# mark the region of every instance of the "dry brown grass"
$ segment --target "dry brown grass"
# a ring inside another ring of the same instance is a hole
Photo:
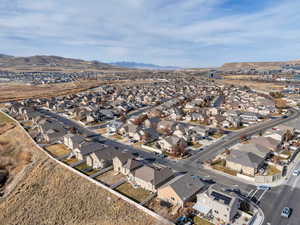
[[[108,185],[111,185],[116,183],[121,180],[121,179],[125,177],[121,174],[116,174],[116,172],[112,170],[110,171],[109,171],[101,175],[96,177],[96,179]]]
[[[123,184],[116,188],[116,190],[125,195],[139,202],[146,200],[146,199],[150,194],[150,192],[144,189],[140,188],[135,188],[130,184],[126,182],[126,183]]]
[[[0,136],[0,141],[5,147],[14,146],[13,151],[9,152],[13,160],[19,162],[14,171],[17,172],[17,168],[19,168],[18,178],[14,179],[16,186],[5,198],[0,199],[0,218],[1,224],[10,225],[22,224],[27,225],[37,224],[46,225],[62,224],[67,225],[120,225],[130,225],[134,224],[157,225],[161,223],[120,199],[90,182],[76,175],[49,159],[26,137],[24,131],[17,127]],[[28,153],[32,154],[32,157],[28,158]],[[20,163],[23,159],[27,164]],[[27,168],[23,172],[19,172],[24,168]],[[32,163],[28,164],[29,159]]]
[[[64,156],[65,155],[71,153],[71,151],[63,144],[55,144],[53,145],[47,146],[46,149],[47,150],[54,155],[58,157]]]
[[[284,85],[282,84],[274,83],[270,83],[254,81],[236,80],[225,80],[227,79],[220,81],[221,83],[228,84],[236,85],[241,86],[247,86],[251,88],[259,90],[268,92],[273,91],[278,91],[283,89],[284,87]]]
[[[129,204],[80,177],[77,176],[60,166],[44,157],[36,163],[26,178],[18,185],[17,189],[0,204],[0,218],[1,224],[10,225],[21,224],[28,225],[35,224],[52,225],[56,224],[73,225],[122,225],[145,224],[149,225],[160,224],[151,217],[145,214]]]
[[[135,81],[129,81],[125,80],[119,81],[112,81],[90,80],[78,80],[78,81],[67,83],[41,85],[34,86],[17,83],[6,83],[0,84],[0,102],[3,102],[21,100],[31,98],[35,98],[52,97],[65,95],[72,94],[88,90],[99,86],[105,84],[110,84],[114,85],[121,84],[132,84],[145,83],[149,83],[150,81],[139,80]]]
[[[4,113],[0,112],[0,124],[3,123],[13,123],[13,119],[12,121],[8,116],[7,117]]]

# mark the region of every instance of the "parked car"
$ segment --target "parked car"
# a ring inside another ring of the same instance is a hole
[[[300,173],[300,171],[296,169],[293,171],[293,176],[298,176]]]
[[[292,212],[291,208],[287,207],[284,207],[281,213],[281,216],[287,218],[289,218],[291,214],[291,210]]]

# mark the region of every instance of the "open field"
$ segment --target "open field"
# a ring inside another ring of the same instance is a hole
[[[254,81],[236,80],[225,80],[227,79],[220,81],[221,83],[228,84],[243,86],[247,86],[251,88],[259,90],[268,92],[273,91],[278,91],[283,89],[284,87],[284,85],[283,84],[273,83],[262,82]]]
[[[134,188],[131,184],[126,182],[126,183],[123,184],[116,188],[116,190],[129,197],[132,199],[136,200],[137,202],[141,202],[145,200],[151,193],[148,191],[144,189],[140,188]]]
[[[1,131],[0,140],[0,166],[1,170],[6,172],[8,176],[4,187],[3,185],[4,183],[0,184],[0,193],[1,191],[1,185],[3,189],[4,193],[7,193],[14,188],[16,183],[19,178],[23,176],[23,169],[34,160],[34,152],[35,148],[33,144],[29,141],[27,137],[21,129],[21,128],[17,126],[2,132]]]
[[[17,83],[4,83],[0,84],[0,102],[14,101],[26,99],[31,98],[38,98],[60,96],[65,95],[72,94],[88,90],[105,84],[109,84],[114,85],[131,83],[129,84],[147,83],[152,81],[139,80],[135,81],[129,81],[125,80],[119,81],[112,81],[90,80],[78,80],[78,81],[67,83],[41,85],[32,86],[32,85]]]
[[[32,168],[25,179],[18,184],[17,189],[13,192],[5,199],[0,202],[0,218],[1,224],[9,225],[20,224],[40,224],[51,225],[55,224],[74,225],[120,225],[144,224],[147,225],[157,225],[161,224],[139,210],[97,186],[74,174],[43,156]]]

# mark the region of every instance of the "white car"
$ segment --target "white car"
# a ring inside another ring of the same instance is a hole
[[[298,176],[300,173],[300,171],[296,169],[293,171],[293,176]]]

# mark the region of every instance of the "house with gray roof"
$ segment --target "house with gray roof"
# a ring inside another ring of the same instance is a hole
[[[192,201],[196,198],[196,194],[200,192],[200,191],[204,191],[206,187],[206,184],[201,181],[198,177],[192,176],[189,174],[184,174],[186,175],[181,175],[176,177],[167,183],[162,186],[158,189],[158,198],[162,200],[170,203],[175,206],[179,206],[183,207],[185,202]]]
[[[229,154],[226,158],[226,167],[236,171],[239,173],[251,176],[254,176],[264,164],[265,158],[262,157],[252,152],[236,150],[231,150]]]
[[[113,161],[113,158],[119,154],[120,152],[115,149],[112,147],[108,146],[104,146],[103,149],[93,152],[87,155],[86,158],[87,165],[94,168],[94,169],[105,168],[112,165]]]
[[[103,150],[106,145],[96,142],[82,142],[78,147],[73,150],[73,152],[75,156],[78,160],[86,160],[86,157],[90,154],[94,152]]]
[[[171,168],[165,167],[163,166],[145,165],[131,172],[128,177],[129,182],[133,183],[133,184],[141,187],[152,192],[157,192],[158,187],[159,187],[174,177],[174,173]]]

